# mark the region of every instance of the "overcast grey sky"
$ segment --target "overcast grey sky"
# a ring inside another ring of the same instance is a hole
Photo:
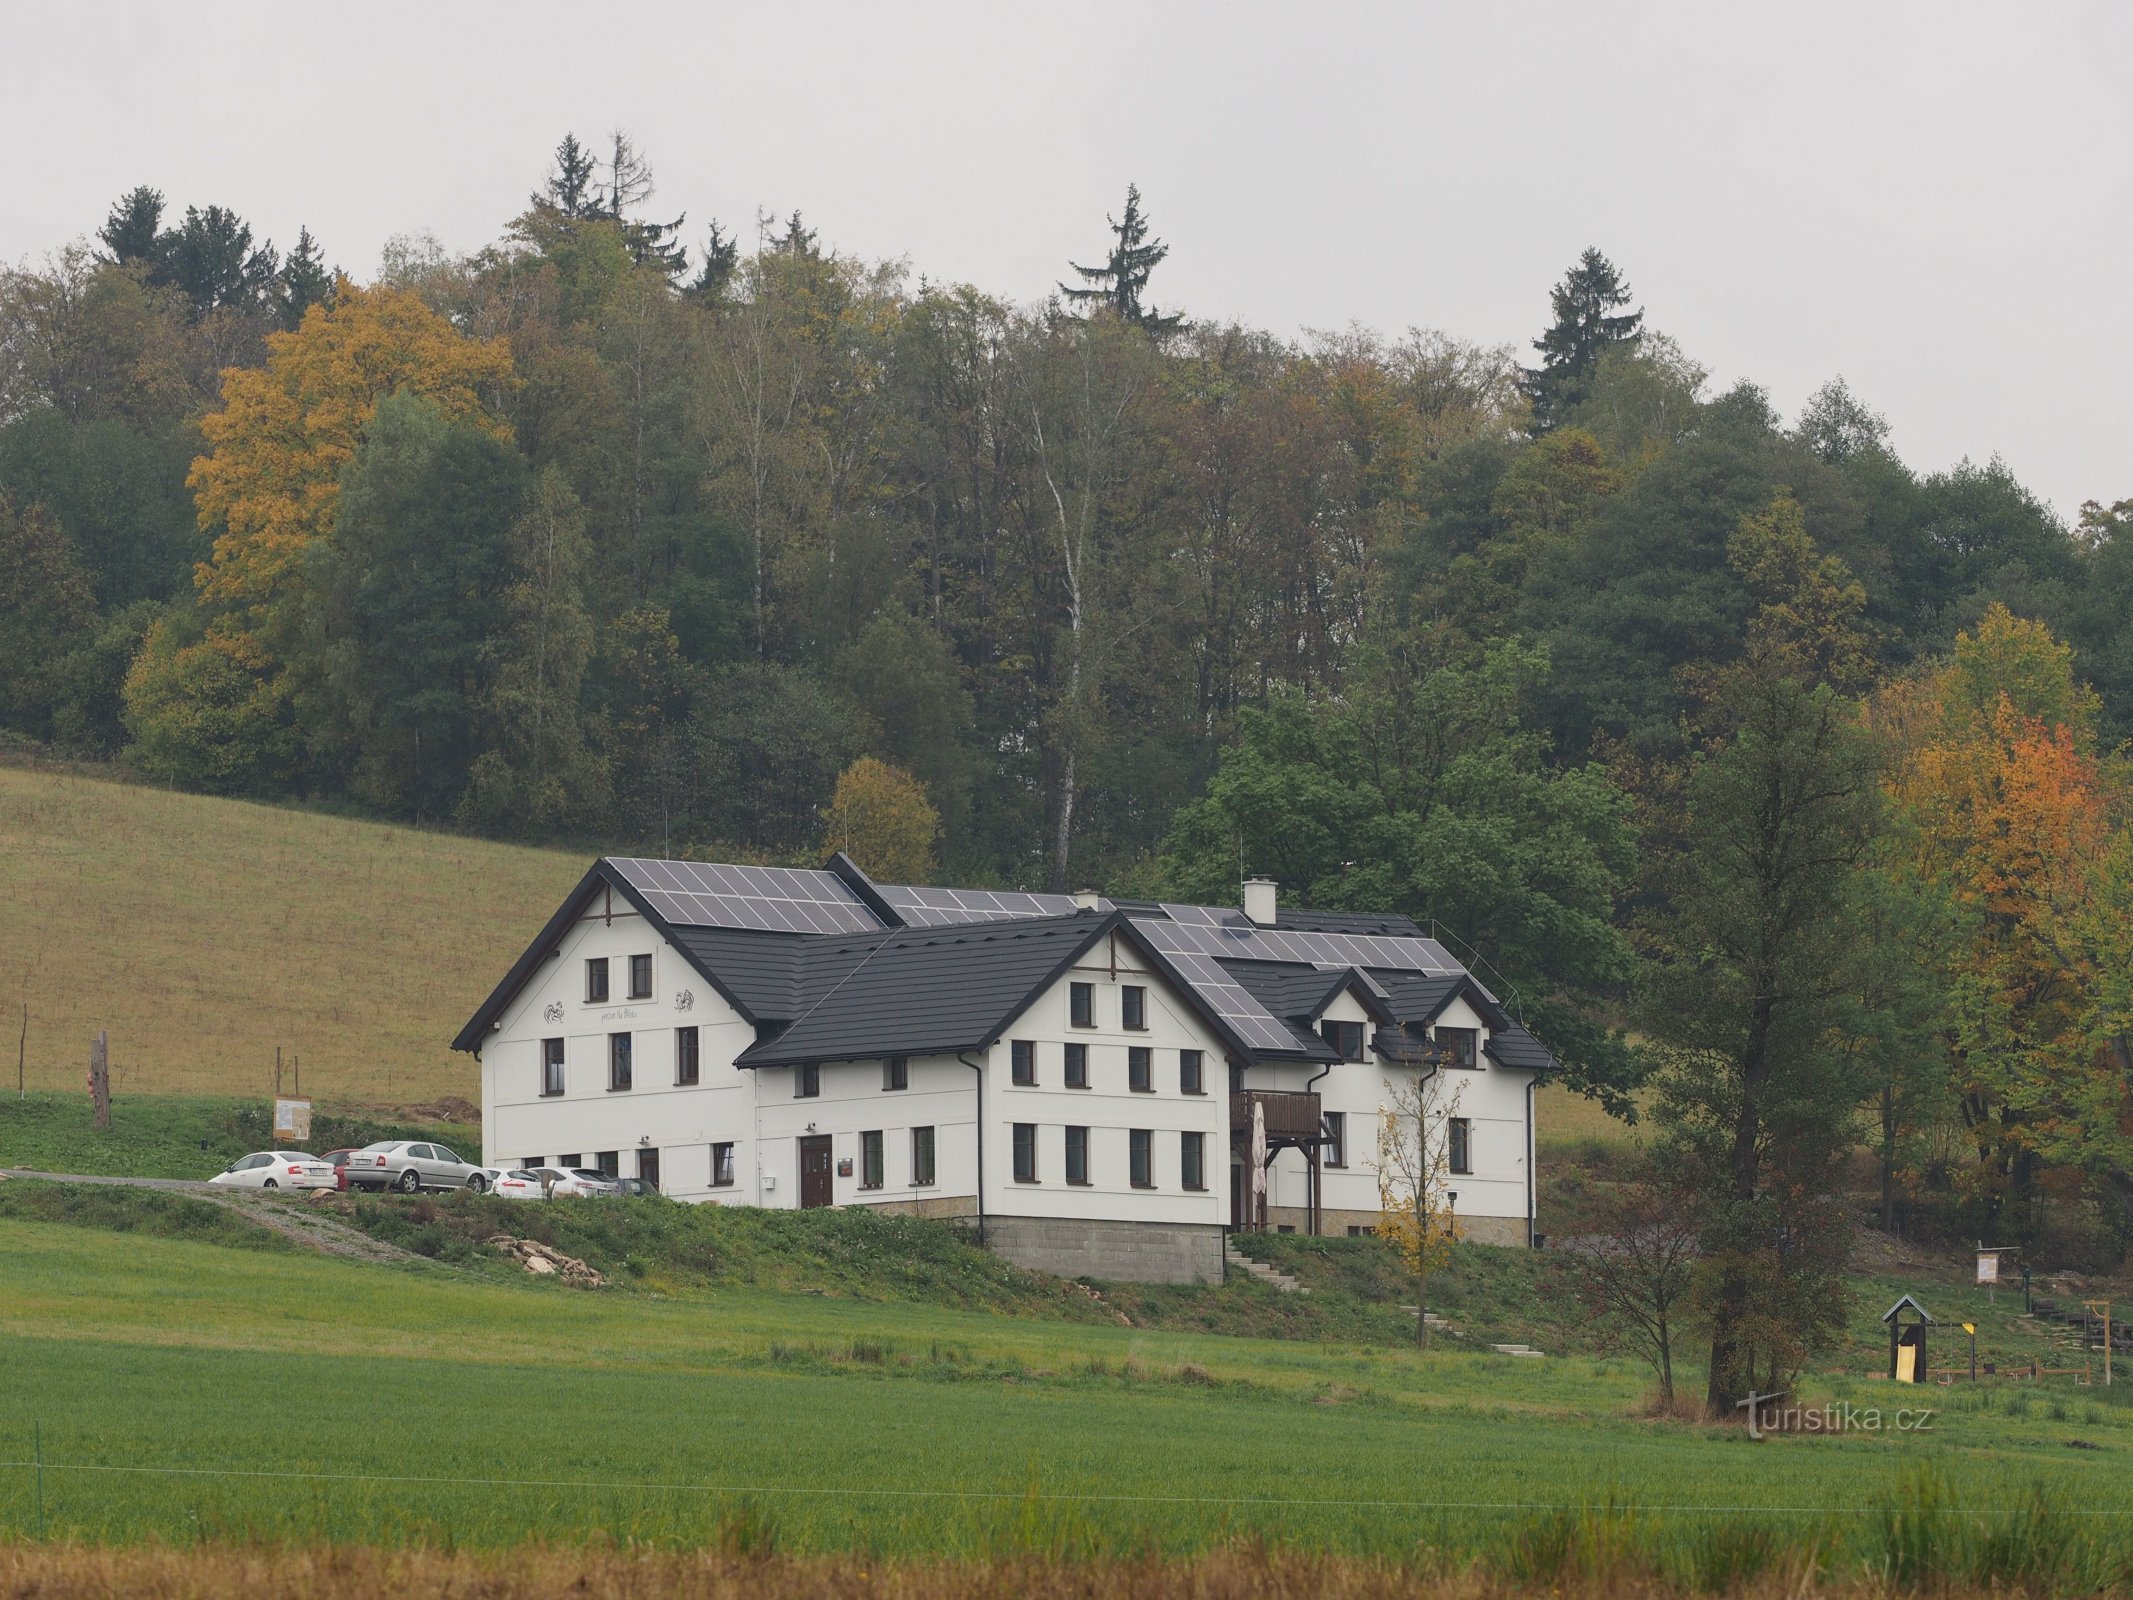
[[[0,260],[31,258],[96,226],[116,193],[144,181],[184,204],[229,204],[284,246],[308,223],[335,262],[367,275],[389,235],[431,230],[453,251],[488,242],[523,201],[562,132],[629,127],[654,161],[662,206],[750,231],[755,213],[801,207],[829,244],[1023,300],[1042,296],[1072,256],[1096,257],[1128,179],[1136,180],[1173,255],[1154,281],[1159,304],[1274,328],[1427,325],[1479,340],[1530,340],[1546,318],[1546,290],[1588,243],[1622,265],[1650,318],[1725,382],[1752,376],[1787,414],[1836,372],[1894,424],[1894,445],[1922,470],[1996,453],[2070,519],[2082,499],[2133,497],[2125,280],[2133,257],[2131,7],[2121,4],[1627,4],[1003,5],[453,4],[36,6],[1,0],[0,127],[15,155],[0,212]]]

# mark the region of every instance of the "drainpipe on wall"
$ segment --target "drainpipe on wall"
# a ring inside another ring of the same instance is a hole
[[[976,1190],[979,1244],[986,1244],[986,1224],[983,1155],[984,1138],[983,1067],[981,1063],[973,1062],[959,1052],[956,1060],[975,1072],[976,1117],[974,1123],[976,1138]]]
[[[1322,1223],[1323,1201],[1323,1162],[1322,1147],[1315,1147],[1314,1158],[1309,1163],[1312,1191],[1311,1219],[1314,1237]],[[1306,1093],[1315,1092],[1317,1084],[1330,1073],[1333,1063],[1328,1063],[1315,1075],[1307,1081]],[[1321,1136],[1324,1131],[1324,1115],[1322,1111],[1321,1118]]]
[[[1527,1154],[1527,1245],[1530,1250],[1534,1245],[1536,1214],[1536,1178],[1535,1165],[1537,1148],[1534,1125],[1535,1092],[1539,1074],[1530,1075],[1526,1090],[1526,1112],[1525,1123],[1528,1147]]]

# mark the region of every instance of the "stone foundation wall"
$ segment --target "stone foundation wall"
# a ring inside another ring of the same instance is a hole
[[[975,1199],[969,1195],[944,1197],[921,1197],[909,1200],[864,1202],[869,1208],[885,1214],[909,1215],[932,1219],[974,1219],[976,1212]]]
[[[1461,1237],[1477,1243],[1523,1247],[1528,1243],[1526,1219],[1520,1217],[1460,1216],[1459,1223]],[[1335,1237],[1346,1236],[1353,1227],[1374,1231],[1382,1215],[1377,1211],[1341,1210],[1326,1208],[1320,1212],[1320,1233],[1325,1236]],[[1304,1207],[1269,1206],[1268,1223],[1270,1230],[1287,1227],[1300,1234],[1307,1231],[1309,1214]]]
[[[1061,1276],[1162,1283],[1220,1282],[1223,1275],[1223,1229],[1215,1224],[1159,1223],[991,1216],[985,1220],[989,1247],[1016,1265]]]

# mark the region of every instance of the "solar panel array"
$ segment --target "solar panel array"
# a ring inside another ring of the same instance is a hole
[[[878,932],[882,923],[839,878],[829,871],[634,858],[611,858],[611,863],[660,915],[675,924],[811,934]]]
[[[1157,918],[1137,920],[1135,925],[1165,957],[1207,1005],[1225,1020],[1247,1046],[1255,1050],[1294,1052],[1298,1042],[1286,1023],[1274,1017],[1207,953],[1196,947],[1191,931]]]

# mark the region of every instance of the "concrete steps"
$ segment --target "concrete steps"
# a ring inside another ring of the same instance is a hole
[[[1281,1272],[1267,1264],[1242,1254],[1230,1240],[1224,1239],[1224,1253],[1226,1262],[1232,1274],[1241,1272],[1284,1293],[1308,1294],[1310,1291],[1291,1275]]]

